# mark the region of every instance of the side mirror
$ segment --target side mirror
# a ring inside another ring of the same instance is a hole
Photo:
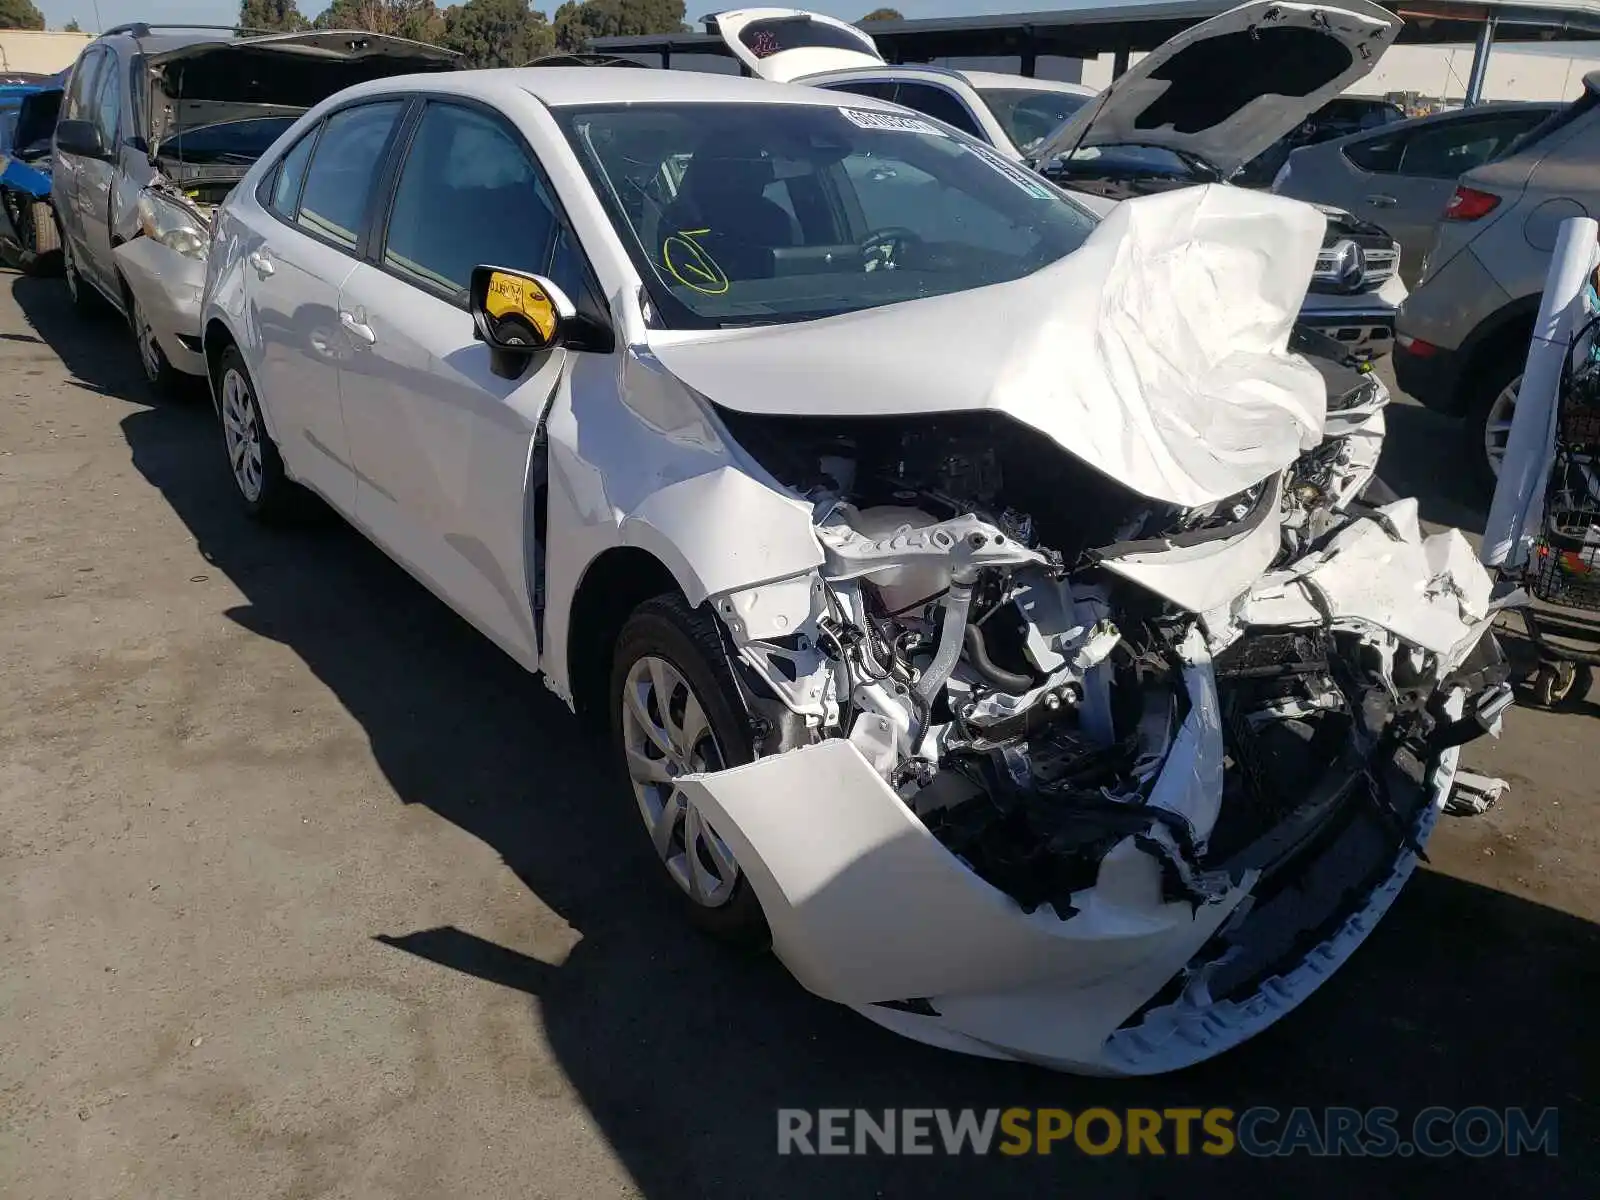
[[[80,120],[63,120],[57,126],[55,132],[55,144],[58,151],[89,158],[104,160],[110,156],[100,131],[92,122]]]
[[[472,271],[469,300],[477,338],[489,344],[492,370],[502,378],[518,379],[534,355],[561,345],[577,314],[575,306],[553,282],[544,277],[507,268],[479,266]]]

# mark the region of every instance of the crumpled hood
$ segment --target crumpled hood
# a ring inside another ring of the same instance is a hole
[[[1309,115],[1367,75],[1393,42],[1402,21],[1372,0],[1335,0],[1331,3],[1254,0],[1184,30],[1149,53],[1052,133],[1032,153],[1038,163],[1082,147],[1117,144],[1156,146],[1194,154],[1227,177],[1295,128]]]
[[[1285,347],[1322,242],[1323,217],[1307,204],[1225,186],[1206,186],[1131,200],[1118,205],[1074,254],[1014,282],[803,323],[704,333],[652,333],[649,346],[666,369],[719,406],[746,413],[840,417],[997,410],[1037,429],[1090,466],[1150,498],[1190,507],[1232,496],[1284,467],[1322,439],[1326,399],[1322,376]]]

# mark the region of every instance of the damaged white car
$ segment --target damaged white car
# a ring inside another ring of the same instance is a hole
[[[309,107],[349,85],[401,73],[454,69],[458,56],[447,50],[381,34],[336,30],[237,37],[215,29],[137,23],[113,28],[90,44],[75,64],[55,134],[54,202],[63,237],[65,278],[74,303],[87,307],[106,302],[128,320],[136,339],[142,368],[151,385],[169,387],[178,375],[204,375],[200,345],[200,304],[212,213],[261,154]]]
[[[613,739],[647,836],[694,919],[731,939],[766,940],[805,986],[906,1035],[941,1046],[1095,1073],[1155,1073],[1218,1054],[1287,1012],[1351,953],[1413,870],[1468,738],[1495,728],[1508,699],[1492,634],[1490,582],[1457,532],[1423,537],[1412,502],[1362,499],[1377,460],[1386,394],[1370,373],[1317,368],[1288,344],[1323,233],[1316,209],[1272,196],[1207,186],[1126,202],[1104,221],[989,147],[892,106],[803,87],[688,73],[559,68],[433,76],[351,89],[309,113],[219,210],[206,287],[204,345],[231,471],[249,511],[270,517],[310,487]],[[351,143],[384,149],[352,170]]]

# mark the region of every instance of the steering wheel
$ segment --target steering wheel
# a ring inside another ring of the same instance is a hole
[[[903,253],[913,246],[921,244],[923,240],[917,232],[905,226],[886,226],[870,232],[861,244],[860,250],[865,271],[893,270],[903,265]]]

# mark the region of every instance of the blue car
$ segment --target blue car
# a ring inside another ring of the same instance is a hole
[[[34,83],[0,85],[0,218],[0,249],[25,270],[42,271],[59,262],[60,239],[51,202],[51,141],[64,92],[65,73]]]

